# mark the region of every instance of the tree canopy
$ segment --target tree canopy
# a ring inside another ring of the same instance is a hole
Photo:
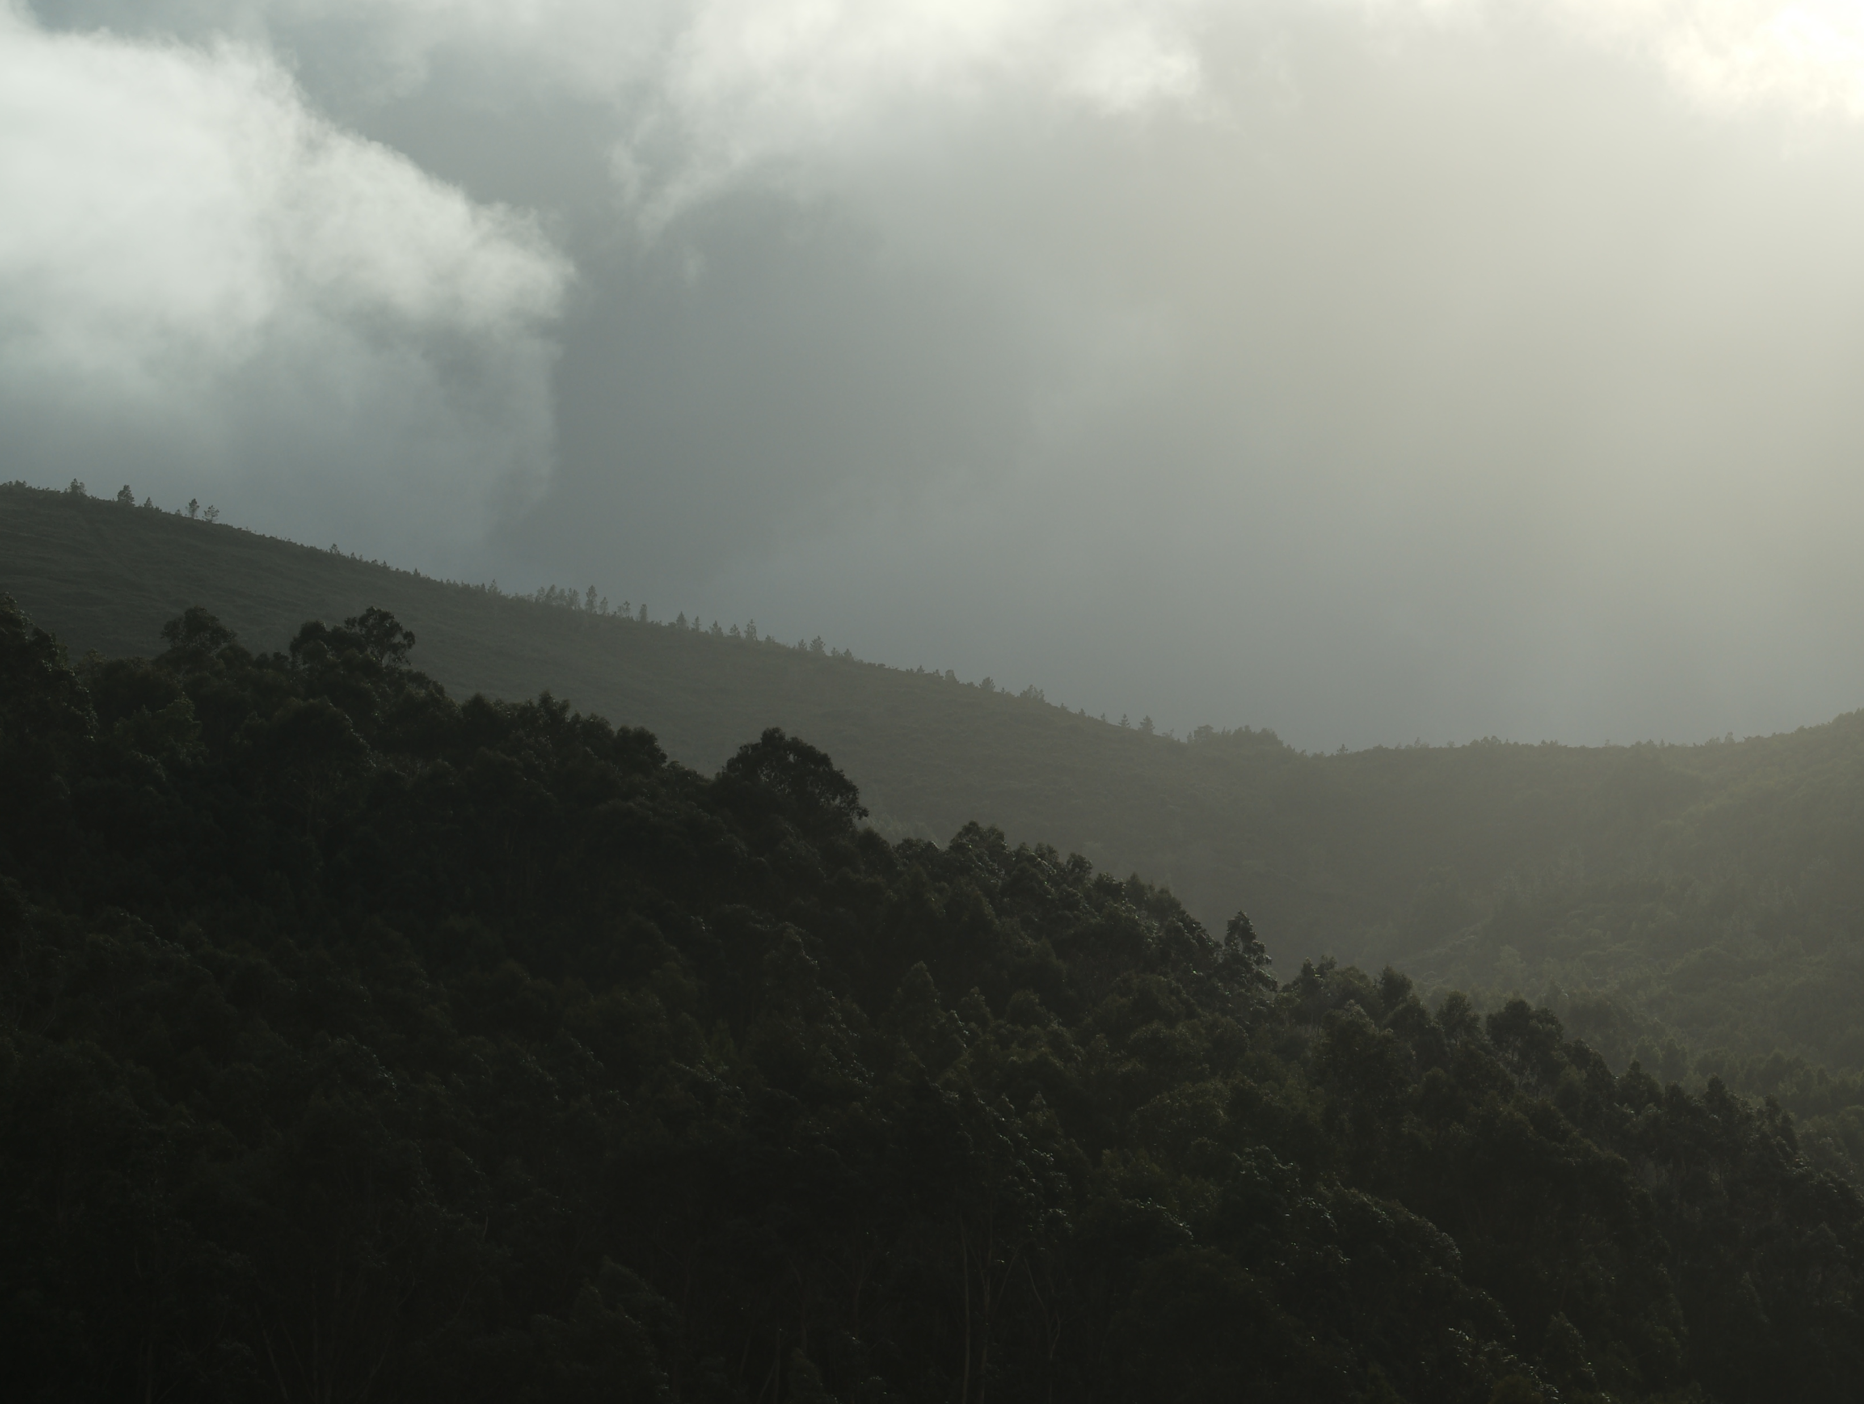
[[[1248,917],[1213,938],[1167,890],[971,824],[942,846],[862,828],[860,795],[819,750],[768,730],[710,778],[669,762],[654,739],[555,701],[454,700],[406,661],[413,639],[383,612],[303,628],[281,653],[252,653],[203,610],[177,619],[158,657],[68,662],[8,601],[0,607],[0,1156],[0,1351],[18,1399],[1120,1401],[1854,1400],[1864,1388],[1864,1205],[1845,1178],[1807,1163],[1791,1116],[1710,1083],[1698,1097],[1633,1065],[1619,1076],[1551,1012],[1516,1000],[1483,1018],[1454,993],[1428,1008],[1405,975],[1309,962],[1278,984]]]

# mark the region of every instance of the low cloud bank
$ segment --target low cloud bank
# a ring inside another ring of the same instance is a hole
[[[1174,725],[1264,723],[1309,746],[1466,737],[1692,737],[1812,722],[1864,701],[1864,565],[1847,527],[1864,507],[1864,414],[1853,388],[1864,345],[1864,22],[1853,5],[1643,0],[1316,0],[858,4],[848,0],[48,0],[7,20],[0,196],[46,212],[0,238],[1,384],[10,454],[47,482],[69,462],[147,465],[79,473],[194,495],[204,474],[232,484],[240,520],[501,579],[596,581],[604,593],[854,644],[864,655],[1040,684],[1052,698]]]
[[[65,462],[163,499],[239,495],[245,520],[314,538],[392,519],[401,539],[449,546],[482,534],[496,512],[536,491],[551,464],[550,335],[570,269],[530,217],[472,200],[388,148],[343,131],[316,113],[288,73],[263,51],[226,39],[200,46],[91,33],[50,33],[10,7],[0,11],[0,280],[0,408],[15,461],[51,475]]]

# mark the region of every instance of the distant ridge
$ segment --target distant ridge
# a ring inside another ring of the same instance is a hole
[[[944,840],[970,819],[1168,885],[1209,928],[1247,908],[1285,977],[1305,956],[1400,964],[1421,978],[1496,998],[1513,990],[1552,1001],[1610,1057],[1671,1047],[1677,1068],[1717,1046],[1757,1058],[1776,1047],[1840,1067],[1864,1064],[1864,715],[1734,744],[1589,748],[1498,743],[1304,756],[1263,732],[1208,733],[1187,744],[1107,724],[1037,700],[806,650],[601,617],[449,583],[232,528],[68,493],[0,486],[0,586],[77,657],[155,652],[161,624],[191,604],[206,605],[255,649],[278,649],[305,618],[341,619],[373,604],[394,612],[419,638],[413,661],[455,693],[518,698],[549,690],[580,708],[652,730],[672,757],[709,774],[740,744],[774,724],[823,748],[859,786],[880,830]]]
[[[547,606],[217,524],[63,492],[10,486],[0,489],[0,585],[77,656],[92,649],[110,656],[153,651],[162,623],[193,603],[206,605],[254,648],[277,648],[306,617],[336,620],[374,603],[397,614],[419,637],[416,662],[455,693],[522,698],[544,690],[619,722],[649,727],[672,757],[708,774],[765,726],[778,725],[824,746],[861,788],[880,828],[941,841],[973,817],[1001,825],[1017,839],[1050,839],[1119,871],[1160,856],[1163,834],[1177,833],[1179,854],[1197,840],[1176,814],[1188,798],[1179,788],[1212,757],[1187,755],[1194,747],[1081,716],[1042,701],[763,640],[755,643]],[[1241,858],[1237,870],[1204,878],[1195,860],[1157,868],[1207,921],[1217,925],[1248,896],[1260,906],[1281,906],[1266,889],[1277,884],[1259,859]],[[1298,758],[1270,734],[1245,732],[1232,742],[1277,758]],[[1085,821],[1056,826],[1053,817],[1070,812]]]

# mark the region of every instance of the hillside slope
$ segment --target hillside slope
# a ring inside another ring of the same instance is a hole
[[[1612,1071],[1547,1012],[1516,1001],[1482,1020],[1455,994],[1428,1008],[1402,976],[1306,968],[1278,987],[1245,920],[1208,934],[1166,891],[970,827],[942,847],[862,829],[859,795],[817,750],[773,730],[743,747],[714,779],[668,763],[652,738],[547,702],[454,701],[407,663],[405,630],[377,611],[336,630],[309,623],[280,652],[254,657],[201,609],[176,620],[160,657],[64,667],[52,640],[0,602],[0,894],[0,1358],[19,1401],[431,1401],[939,1404],[992,1401],[1522,1404],[1847,1404],[1864,1392],[1864,1212],[1853,1163],[1775,1109]]]
[[[62,493],[0,487],[0,586],[77,655],[150,653],[161,623],[192,603],[208,603],[254,649],[278,648],[306,617],[337,621],[373,604],[391,610],[417,633],[419,664],[456,695],[529,696],[545,690],[620,723],[652,729],[670,756],[710,774],[746,739],[775,724],[824,748],[859,786],[883,834],[944,839],[972,819],[1164,883],[1208,926],[1247,908],[1283,970],[1327,952],[1375,966],[1393,960],[1436,986],[1454,982],[1492,1001],[1515,991],[1550,1000],[1619,1063],[1641,1047],[1682,1076],[1695,1055],[1720,1047],[1736,1060],[1782,1051],[1841,1068],[1864,1060],[1864,713],[1781,736],[1725,744],[1588,748],[1494,743],[1305,756],[1263,732],[1202,733],[1189,743],[1148,735],[944,677],[500,596],[221,526]]]

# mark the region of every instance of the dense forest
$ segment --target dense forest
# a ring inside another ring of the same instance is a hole
[[[283,653],[254,653],[200,608],[169,621],[159,656],[80,662],[7,602],[0,623],[0,1337],[11,1396],[26,1399],[933,1401],[1854,1400],[1864,1391],[1864,1209],[1841,1145],[1711,1078],[1698,1093],[1607,1062],[1547,1009],[1512,1000],[1481,1016],[1455,993],[1427,1004],[1406,977],[1317,962],[1277,972],[1247,916],[1209,931],[1165,890],[971,824],[942,846],[865,826],[860,792],[818,749],[770,728],[709,777],[669,760],[655,740],[554,701],[456,700],[409,664],[414,637],[381,609],[297,630]]]
[[[1371,968],[1396,963],[1433,996],[1460,987],[1485,1011],[1518,994],[1553,1008],[1620,1072],[1632,1058],[1700,1091],[1710,1074],[1809,1116],[1844,1117],[1857,1155],[1863,1150],[1864,1096],[1864,713],[1786,735],[1700,744],[1584,747],[1493,742],[1305,756],[1263,730],[1202,728],[1181,741],[1104,723],[1011,688],[990,690],[931,669],[890,668],[765,639],[644,621],[635,601],[603,613],[600,592],[545,589],[540,600],[445,582],[165,511],[16,485],[0,488],[0,584],[75,652],[141,653],[164,621],[204,598],[245,638],[285,639],[305,617],[341,618],[371,598],[420,632],[424,667],[456,694],[520,699],[548,690],[586,710],[653,731],[667,755],[709,775],[745,740],[773,723],[826,749],[861,790],[871,825],[888,837],[942,840],[973,818],[1165,885],[1211,930],[1247,907],[1283,968],[1330,955]]]

